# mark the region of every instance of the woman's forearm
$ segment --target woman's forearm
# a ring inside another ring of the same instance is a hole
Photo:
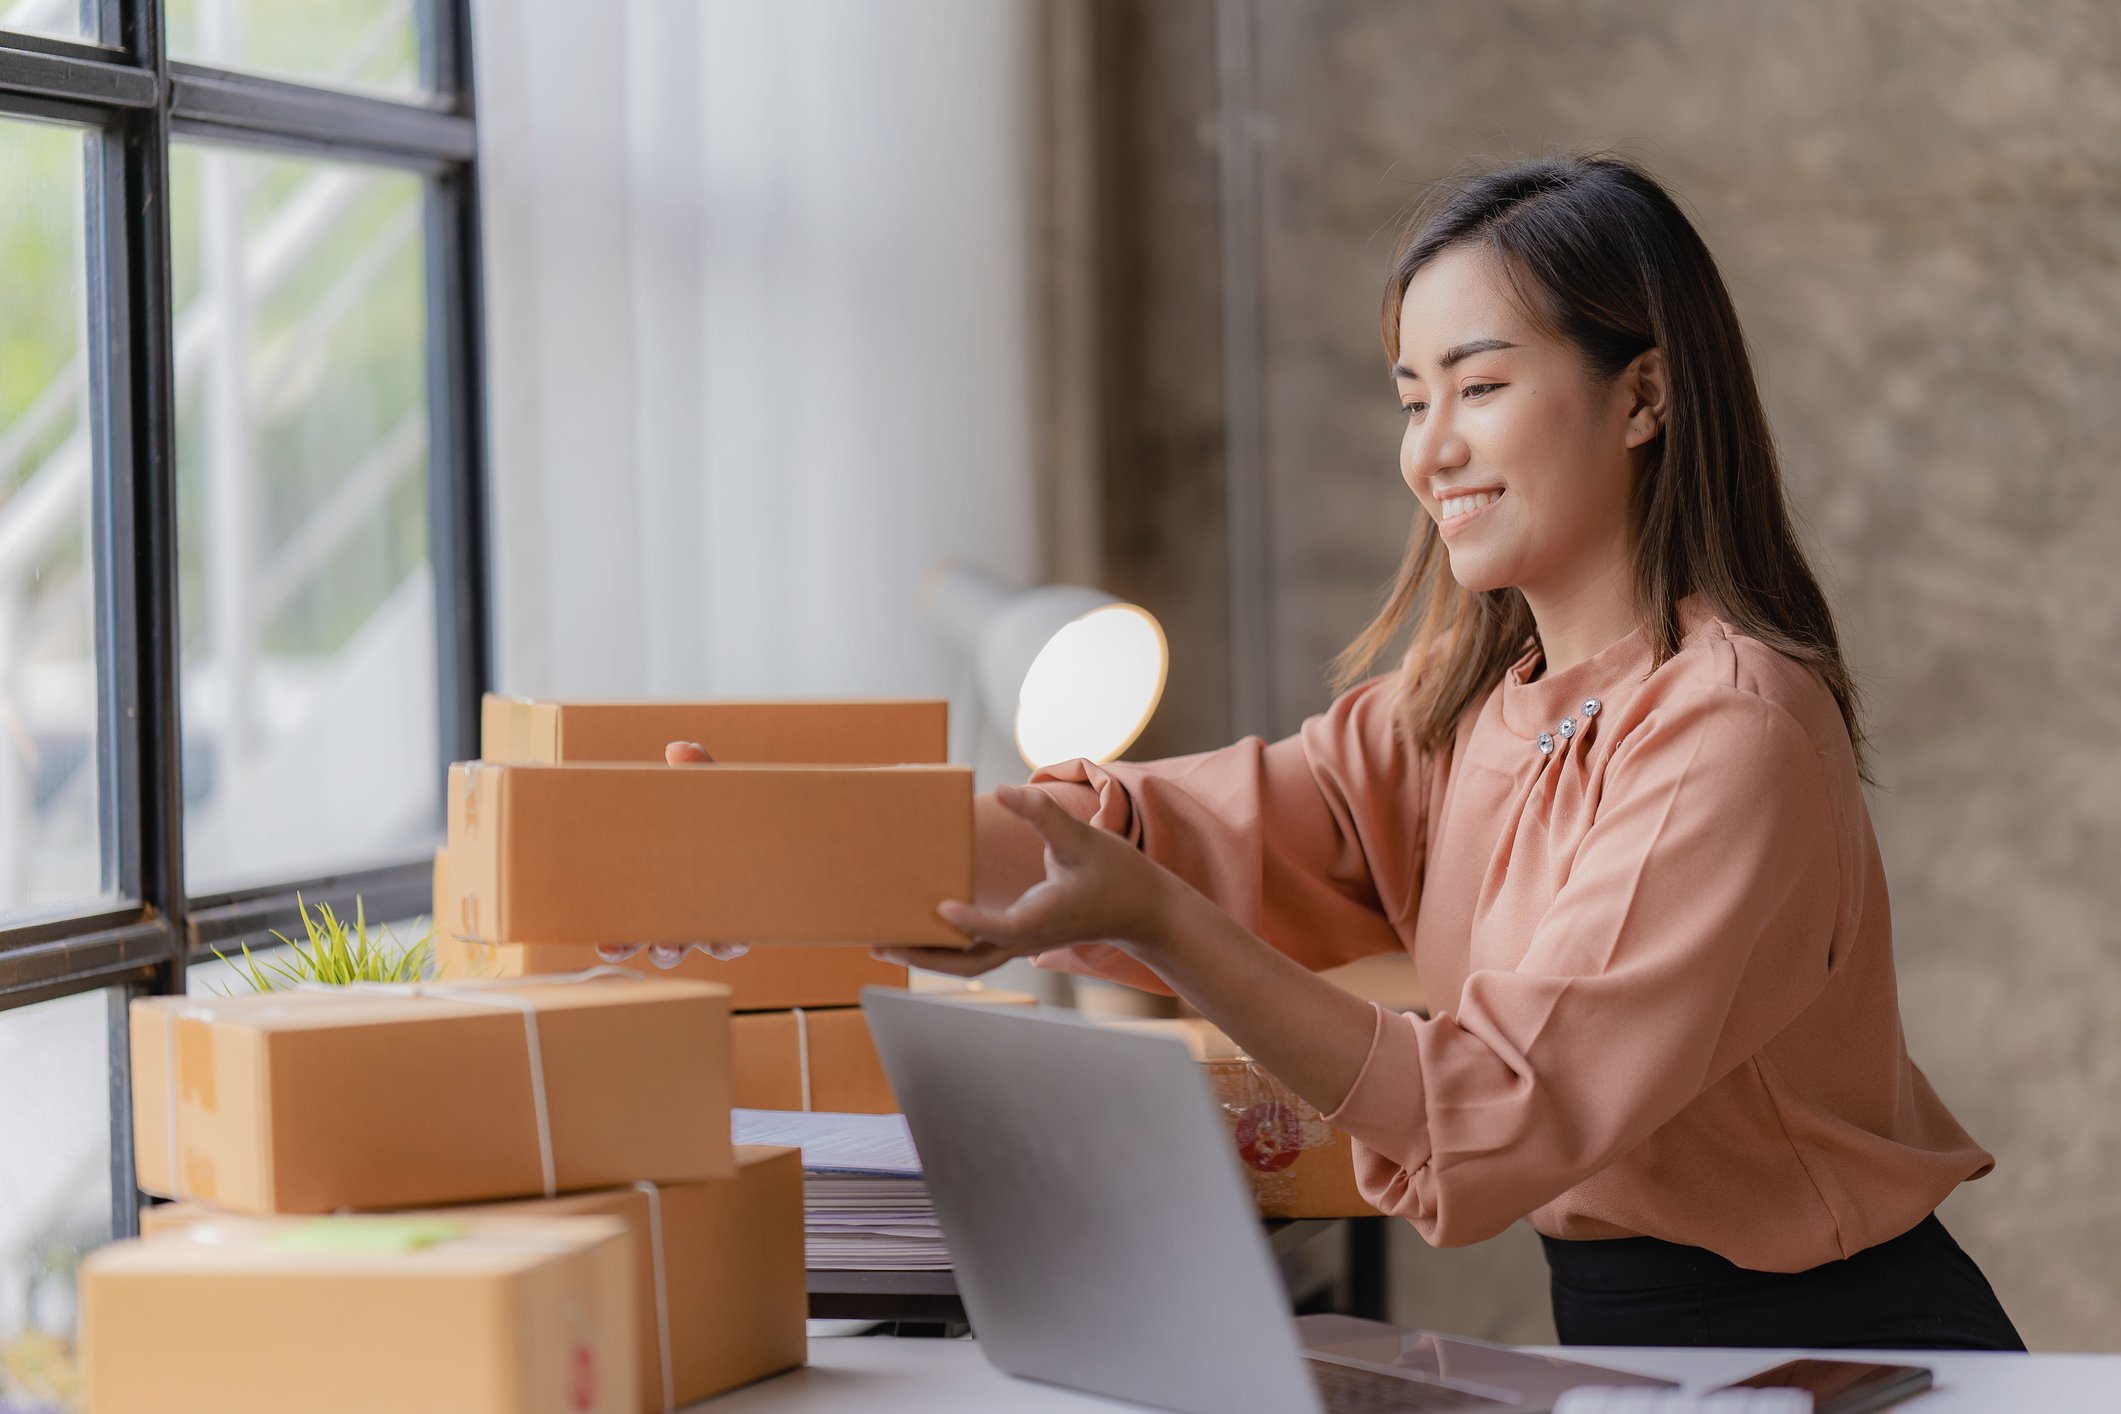
[[[1155,937],[1123,945],[1264,1068],[1325,1114],[1338,1109],[1359,1076],[1372,1045],[1376,1014],[1371,1004],[1324,980],[1259,938],[1196,892],[1189,890],[1174,900]]]

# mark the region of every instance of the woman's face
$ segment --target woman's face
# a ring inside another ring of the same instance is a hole
[[[1399,458],[1403,477],[1440,529],[1454,577],[1470,591],[1519,587],[1534,604],[1567,596],[1606,580],[1625,586],[1632,550],[1628,506],[1637,448],[1654,438],[1663,407],[1662,359],[1651,350],[1608,384],[1594,379],[1574,347],[1541,329],[1520,308],[1495,257],[1480,247],[1456,247],[1434,258],[1411,280],[1402,301],[1396,389],[1408,420]]]

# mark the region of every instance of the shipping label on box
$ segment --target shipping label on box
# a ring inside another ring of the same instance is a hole
[[[863,986],[906,987],[909,969],[873,958],[868,948],[817,946],[800,948],[760,947],[734,958],[722,959],[697,950],[687,952],[675,968],[662,968],[644,951],[615,964],[653,978],[675,978],[714,982],[729,987],[731,1009],[735,1012],[858,1005]],[[601,964],[596,947],[586,944],[495,944],[463,939],[437,929],[433,944],[435,977],[445,979],[513,977],[576,972]],[[444,884],[437,897],[447,897]]]
[[[970,899],[973,869],[972,776],[969,768],[945,766],[520,766],[459,763],[450,771],[446,887],[436,929],[471,941],[561,944],[729,942],[966,947],[971,943],[935,913],[942,899]]]
[[[116,1242],[87,1256],[81,1270],[81,1364],[85,1406],[103,1414],[355,1414],[414,1408],[473,1414],[635,1414],[642,1409],[633,1246],[624,1224],[607,1217],[504,1218],[472,1225],[373,1217],[221,1219],[150,1239]]]
[[[665,747],[676,740],[698,744],[720,763],[880,765],[944,762],[947,755],[947,702],[925,699],[650,702],[564,702],[487,694],[482,705],[481,756],[486,761],[537,764],[580,763],[663,763]]]
[[[145,998],[130,1006],[136,1169],[142,1190],[253,1213],[386,1209],[594,1188],[645,1177],[668,1183],[730,1174],[728,991],[706,982],[655,982],[616,971],[569,978],[327,989],[223,998]]]
[[[733,1178],[674,1185],[639,1184],[559,1197],[432,1210],[398,1216],[453,1221],[474,1232],[495,1221],[575,1216],[607,1216],[625,1224],[634,1253],[636,1349],[643,1414],[692,1403],[802,1364],[807,1357],[803,1179],[798,1149],[740,1144]],[[199,1203],[176,1203],[143,1209],[142,1234],[158,1235],[227,1217]]]
[[[1231,1136],[1232,1148],[1251,1187],[1263,1218],[1332,1218],[1376,1215],[1377,1210],[1362,1198],[1354,1182],[1351,1141],[1347,1135],[1327,1124],[1318,1110],[1246,1056],[1223,1032],[1204,1020],[1129,1020],[1100,1023],[1115,1029],[1172,1037],[1184,1043],[1206,1072],[1218,1107]]]

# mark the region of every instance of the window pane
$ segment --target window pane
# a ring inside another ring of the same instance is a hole
[[[38,33],[73,39],[97,39],[93,8],[97,0],[0,0],[0,30]]]
[[[88,378],[84,358],[86,316],[83,211],[84,138],[76,129],[0,119],[0,416],[0,918],[93,900],[107,889],[100,814],[103,751],[98,739],[98,673],[93,626],[96,588],[90,544],[91,441]]]
[[[422,0],[169,0],[167,11],[168,51],[173,58],[220,68],[244,70],[333,87],[402,95],[421,91],[416,15]]]
[[[440,831],[435,589],[429,558],[423,183],[412,174],[180,144],[172,163],[173,270],[177,331],[179,573],[188,886],[197,894],[415,857]]]
[[[0,1074],[10,1079],[0,1090],[0,1188],[0,1410],[38,1413],[78,1408],[73,1342],[76,1322],[76,1267],[80,1255],[112,1239],[111,1132],[109,1088],[109,992],[99,991],[0,1012]]]

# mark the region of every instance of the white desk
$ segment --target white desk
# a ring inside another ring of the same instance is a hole
[[[991,1369],[973,1341],[845,1337],[813,1339],[810,1366],[693,1407],[701,1414],[1015,1414],[1135,1408],[1010,1378]],[[1892,1408],[1912,1414],[2092,1414],[2096,1411],[2121,1411],[2121,1355],[1922,1353],[1870,1357],[1926,1365],[1936,1372],[1936,1388]],[[1689,1390],[1700,1391],[1779,1363],[1804,1351],[1627,1349],[1554,1351],[1569,1357],[1681,1381]],[[1851,1358],[1849,1352],[1822,1352],[1828,1358]]]

